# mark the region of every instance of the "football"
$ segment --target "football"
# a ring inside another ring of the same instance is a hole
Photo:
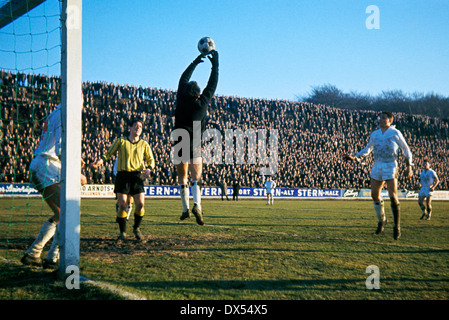
[[[200,39],[198,43],[198,49],[202,54],[206,55],[212,51],[215,50],[215,44],[213,40],[209,37],[204,37]]]

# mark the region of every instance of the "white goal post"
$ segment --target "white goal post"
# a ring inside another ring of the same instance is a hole
[[[61,100],[62,122],[62,173],[60,206],[61,210],[59,230],[60,255],[59,274],[62,278],[66,276],[66,271],[69,266],[79,266],[80,235],[80,185],[81,171],[82,103],[82,0],[63,0],[61,11],[62,29],[61,42],[62,46],[61,53]]]

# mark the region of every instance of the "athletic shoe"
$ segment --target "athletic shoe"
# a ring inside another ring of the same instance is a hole
[[[137,240],[141,241],[143,238],[142,234],[140,230],[140,228],[135,228],[134,227],[133,232]]]
[[[184,220],[190,218],[191,216],[189,209],[188,208],[185,212],[184,211],[180,217],[180,220]]]
[[[393,236],[394,240],[398,240],[399,239],[401,235],[400,228],[394,227],[393,230]]]
[[[57,270],[59,266],[59,262],[57,261],[58,262],[53,262],[46,259],[44,259],[43,265],[43,269],[46,269]]]
[[[196,218],[196,220],[197,224],[201,225],[205,224],[204,223],[202,215],[202,211],[200,207],[196,204],[194,204],[192,211],[192,212]]]
[[[431,220],[431,215],[430,214],[428,215],[427,216],[426,220]]]
[[[425,211],[420,218],[422,220],[426,215]]]
[[[119,238],[118,236],[117,241],[124,241],[126,238],[126,233],[120,233]]]
[[[386,226],[387,222],[387,219],[385,218],[386,219],[381,222],[378,222],[378,226],[376,231],[375,234],[379,234],[383,231],[385,226]]]
[[[22,264],[32,266],[42,266],[42,259],[39,257],[34,257],[27,254],[25,254],[20,261],[21,261]]]

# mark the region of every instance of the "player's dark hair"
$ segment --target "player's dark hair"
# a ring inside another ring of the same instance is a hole
[[[388,115],[386,116],[390,119],[393,119],[394,117],[392,113],[388,111],[384,111],[380,114],[383,114]]]
[[[142,124],[142,126],[144,126],[144,122],[142,118],[138,117],[133,117],[135,118],[131,118],[129,122],[129,127],[131,127],[137,122],[141,122]]]
[[[200,95],[201,91],[196,81],[191,81],[187,83],[186,88],[186,94],[191,97],[193,98],[197,98]]]

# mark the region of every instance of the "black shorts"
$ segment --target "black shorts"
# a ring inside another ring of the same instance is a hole
[[[141,177],[141,172],[133,172],[121,171],[117,173],[115,181],[115,186],[114,193],[118,193],[134,195],[139,194],[145,192],[143,180]]]

